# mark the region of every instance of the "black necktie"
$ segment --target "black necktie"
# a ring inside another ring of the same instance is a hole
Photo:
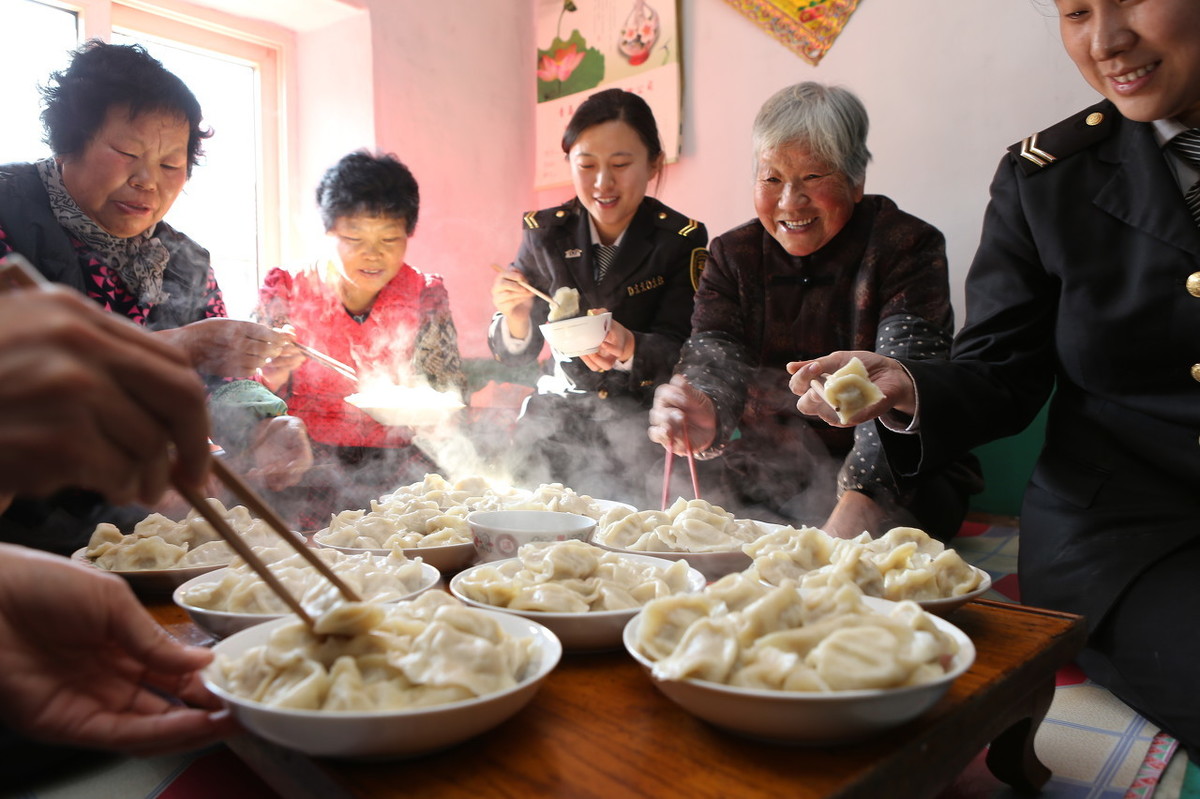
[[[595,264],[595,278],[597,283],[602,281],[608,270],[615,258],[617,247],[612,245],[593,244],[593,257]]]
[[[1195,169],[1200,170],[1200,129],[1193,128],[1176,136],[1169,142],[1169,146]],[[1196,223],[1200,227],[1200,180],[1197,180],[1184,194],[1185,201]]]

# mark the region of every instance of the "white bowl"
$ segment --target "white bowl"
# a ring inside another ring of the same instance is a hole
[[[472,563],[477,555],[475,542],[427,547],[402,548],[403,555],[411,559],[420,557],[425,563],[434,567],[444,574],[452,573]],[[392,550],[383,548],[356,548],[324,543],[319,532],[312,539],[318,547],[332,549],[351,555],[367,553],[373,555],[388,556]]]
[[[556,353],[566,357],[576,357],[597,352],[611,325],[612,317],[611,311],[600,314],[580,316],[539,325],[542,335]]]
[[[168,594],[184,583],[196,577],[228,566],[228,563],[217,563],[169,569],[147,570],[112,570],[101,567],[86,555],[88,547],[83,547],[72,553],[71,559],[102,572],[117,575],[126,580],[135,592],[147,595]]]
[[[184,599],[185,594],[193,587],[207,583],[218,582],[225,577],[226,568],[200,575],[189,580],[177,587],[171,595],[174,603],[186,611],[195,624],[217,639],[223,638],[250,627],[290,615],[291,613],[282,613],[260,614],[213,610],[192,605]],[[396,602],[414,598],[437,585],[441,578],[440,571],[427,563],[422,563],[422,579],[419,587],[414,591],[390,601]]]
[[[746,736],[774,741],[815,745],[833,745],[863,740],[914,719],[929,709],[941,699],[955,680],[969,669],[975,658],[975,648],[969,637],[955,626],[936,616],[931,617],[939,629],[953,637],[959,648],[947,673],[939,679],[921,685],[890,689],[836,691],[829,693],[767,690],[738,687],[698,679],[658,680],[651,672],[653,662],[635,648],[640,616],[636,616],[626,626],[623,637],[624,647],[646,671],[662,693],[688,712],[714,725]],[[864,596],[864,601],[874,609],[886,613],[895,602]]]
[[[495,511],[473,511],[465,517],[473,532],[475,545],[480,561],[486,562],[514,557],[520,547],[527,543],[560,541],[570,539],[587,541],[596,525],[595,519],[577,514],[555,511],[531,510],[499,510]]]
[[[232,695],[213,681],[207,669],[202,676],[207,688],[224,701],[244,728],[264,739],[311,756],[358,759],[392,759],[416,756],[458,744],[499,725],[525,707],[561,658],[562,648],[557,638],[542,625],[510,614],[483,611],[494,617],[508,635],[535,638],[537,654],[530,672],[513,688],[458,702],[406,710],[368,711],[318,711],[275,708]],[[213,650],[217,655],[237,656],[253,647],[265,645],[273,629],[294,622],[288,617],[248,628],[214,645]]]
[[[484,564],[459,573],[451,579],[449,587],[452,594],[465,603],[475,607],[508,613],[536,621],[544,625],[559,638],[566,651],[600,651],[620,648],[623,631],[630,619],[640,612],[640,608],[620,610],[594,611],[583,613],[549,612],[511,609],[488,604],[471,599],[461,591],[461,582]],[[661,566],[664,570],[672,565],[670,561],[639,554],[615,553],[634,562]],[[688,571],[688,591],[700,592],[706,584],[704,576],[693,568]],[[499,566],[504,560],[485,565]]]
[[[387,426],[426,427],[437,426],[447,421],[455,412],[465,406],[461,403],[427,404],[422,405],[416,404],[380,404],[385,398],[374,397],[368,393],[357,393],[344,397],[345,401],[363,411],[380,424]]]
[[[971,591],[960,595],[935,599],[927,599],[913,600],[926,611],[940,616],[944,616],[966,603],[981,596],[991,588],[992,584],[991,576],[981,569],[973,566],[971,568],[982,576],[980,586]]]

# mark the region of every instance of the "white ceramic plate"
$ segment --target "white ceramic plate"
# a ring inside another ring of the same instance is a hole
[[[275,708],[235,696],[213,682],[207,670],[203,675],[205,685],[231,708],[234,715],[247,730],[279,745],[311,756],[373,760],[411,757],[458,744],[501,724],[522,709],[530,700],[561,658],[562,648],[557,638],[544,626],[518,616],[490,611],[482,611],[494,616],[508,635],[533,638],[537,652],[531,671],[513,688],[463,701],[409,710],[356,712],[344,711],[312,711]],[[293,621],[285,618],[250,627],[214,645],[213,650],[217,656],[236,656],[253,647],[264,645],[273,630]]]
[[[719,727],[747,736],[774,741],[815,745],[843,744],[868,738],[912,720],[931,708],[946,693],[953,681],[969,669],[975,658],[975,647],[966,634],[942,618],[932,617],[938,628],[953,637],[959,648],[947,673],[936,681],[920,685],[894,689],[842,691],[827,693],[765,690],[737,687],[697,679],[659,680],[652,676],[652,661],[635,648],[639,621],[639,615],[627,624],[623,637],[625,648],[644,669],[661,692],[688,712]],[[871,597],[863,597],[873,609],[886,613],[894,603]]]
[[[191,588],[202,584],[218,582],[225,577],[226,569],[222,568],[193,578],[183,583],[174,590],[172,597],[175,604],[184,609],[195,623],[215,638],[223,638],[255,625],[290,615],[290,613],[256,614],[213,610],[192,605],[186,601],[185,596]],[[422,563],[422,579],[419,587],[405,595],[390,601],[396,602],[414,598],[424,592],[437,585],[441,578],[440,572],[428,563]]]
[[[452,594],[468,605],[484,609],[508,613],[539,622],[545,626],[561,640],[564,649],[568,651],[600,651],[620,648],[623,630],[630,619],[640,612],[640,608],[624,610],[594,611],[583,613],[564,613],[518,610],[491,605],[471,599],[461,591],[461,583],[475,571],[485,566],[497,567],[508,561],[495,561],[467,569],[451,579],[449,587]],[[622,557],[641,563],[661,566],[664,570],[672,565],[670,561],[641,554],[616,553]],[[702,590],[706,583],[703,575],[692,568],[689,573],[689,591],[696,592]]]
[[[229,562],[169,569],[149,570],[132,570],[116,571],[102,568],[86,555],[87,546],[73,552],[71,559],[102,572],[118,575],[127,581],[136,592],[143,594],[169,594],[178,586],[196,577],[228,566]]]
[[[477,552],[474,542],[428,547],[405,548],[401,550],[405,556],[411,559],[419,557],[426,563],[436,568],[444,574],[450,574],[463,568],[475,561]],[[332,549],[351,555],[365,553],[385,556],[391,553],[391,549],[377,548],[355,548],[324,543],[319,532],[311,539],[320,547]]]

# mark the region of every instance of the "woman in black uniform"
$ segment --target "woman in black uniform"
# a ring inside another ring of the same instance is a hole
[[[1065,49],[1090,85],[1107,99],[1013,145],[996,172],[980,245],[967,280],[967,323],[955,339],[950,362],[894,360],[859,352],[887,399],[848,421],[855,424],[891,410],[879,427],[892,468],[904,474],[931,469],[962,450],[1023,429],[1054,390],[1044,445],[1022,506],[1019,575],[1023,602],[1086,615],[1091,638],[1079,661],[1090,677],[1181,741],[1193,762],[1200,762],[1200,694],[1195,685],[1200,652],[1200,522],[1200,45],[1200,4],[1192,0],[1056,0]],[[848,352],[790,365],[800,411],[837,419],[810,388],[810,379],[840,367]]]
[[[664,452],[646,439],[647,412],[656,386],[669,379],[683,341],[689,334],[695,284],[706,254],[707,233],[703,225],[645,195],[652,180],[659,178],[665,161],[652,111],[639,96],[616,88],[594,94],[580,105],[563,134],[562,147],[569,161],[576,196],[561,206],[525,214],[525,237],[510,272],[498,275],[492,288],[496,312],[488,337],[493,354],[503,363],[520,364],[536,360],[544,345],[538,326],[548,318],[549,306],[513,280],[517,272],[532,286],[550,295],[564,286],[576,289],[580,296],[580,312],[603,309],[613,313],[611,328],[598,353],[569,359],[554,353],[552,373],[543,376],[523,411],[509,452],[513,479],[528,486],[553,480],[597,497],[624,500],[644,508],[650,501],[647,470]]]

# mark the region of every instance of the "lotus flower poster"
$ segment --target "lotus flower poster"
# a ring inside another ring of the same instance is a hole
[[[680,72],[677,0],[537,0],[537,86],[535,186],[542,189],[570,183],[569,170],[560,144],[562,133],[578,105],[594,92],[613,87],[636,92],[648,102],[654,113],[668,163],[678,159],[680,123]]]

